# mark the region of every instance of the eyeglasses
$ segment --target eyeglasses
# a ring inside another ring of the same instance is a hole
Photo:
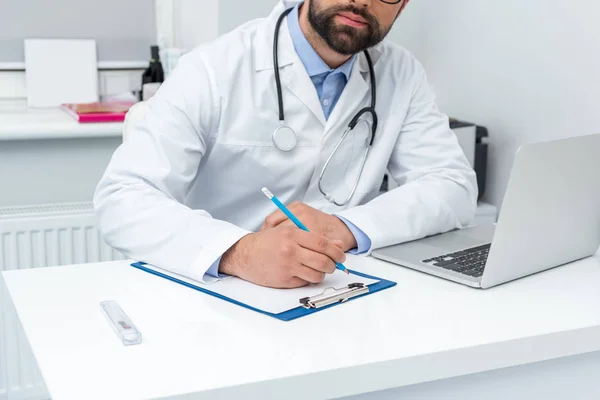
[[[382,2],[387,4],[391,4],[394,5],[399,3],[403,1],[401,0],[379,0]]]

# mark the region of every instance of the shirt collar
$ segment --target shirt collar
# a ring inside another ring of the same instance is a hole
[[[354,55],[346,62],[335,70],[332,70],[321,58],[308,41],[301,29],[299,21],[299,8],[302,3],[298,3],[290,13],[288,17],[288,24],[289,30],[294,46],[299,57],[306,69],[310,77],[332,72],[338,71],[344,74],[349,81],[353,65],[356,59],[356,55]]]

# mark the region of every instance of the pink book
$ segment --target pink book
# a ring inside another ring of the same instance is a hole
[[[128,111],[135,103],[133,102],[95,102],[97,103],[75,104],[64,104],[60,107],[77,121],[81,123],[121,122],[123,122]]]

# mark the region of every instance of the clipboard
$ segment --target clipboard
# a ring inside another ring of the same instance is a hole
[[[374,280],[379,282],[368,285],[361,283],[354,283],[338,287],[329,287],[323,290],[316,292],[313,296],[298,298],[298,307],[279,313],[275,313],[269,312],[223,295],[214,291],[209,290],[210,285],[195,285],[189,282],[156,270],[157,269],[149,268],[149,264],[142,262],[137,262],[130,265],[138,269],[204,293],[232,303],[245,308],[277,319],[283,321],[290,321],[316,313],[330,308],[395,286],[396,282],[386,280],[373,276],[352,271],[348,274],[358,277]]]

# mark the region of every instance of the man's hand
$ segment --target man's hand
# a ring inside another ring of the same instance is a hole
[[[332,241],[324,235],[304,231],[294,226],[281,226],[245,236],[226,252],[222,257],[219,266],[219,272],[229,275],[236,276],[244,280],[263,286],[277,288],[293,288],[305,286],[311,283],[320,283],[326,275],[335,272],[336,268],[335,262],[344,262],[346,257],[341,248],[341,242]]]
[[[288,208],[310,231],[323,234],[332,240],[338,240],[343,243],[342,248],[345,252],[357,247],[356,239],[345,223],[337,217],[324,213],[301,202],[294,202]],[[283,226],[296,226],[282,211],[278,210],[267,217],[260,229],[261,231],[282,225]]]

